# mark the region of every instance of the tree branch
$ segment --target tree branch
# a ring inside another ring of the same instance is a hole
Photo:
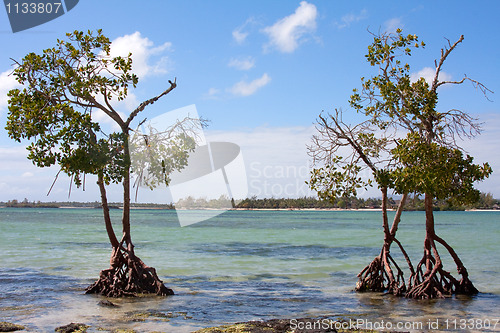
[[[441,49],[441,57],[439,62],[437,66],[436,65],[436,70],[432,85],[431,86],[431,91],[435,92],[439,85],[437,84],[439,83],[438,79],[441,68],[444,62],[448,56],[457,46],[460,43],[464,40],[464,36],[462,34],[459,39],[452,45],[448,40],[448,44],[449,46],[450,47]]]
[[[480,90],[483,94],[487,100],[491,102],[493,100],[490,100],[487,94],[489,93],[493,94],[494,92],[486,87],[485,85],[478,81],[470,78],[466,76],[465,74],[463,79],[459,81],[442,81],[437,84],[437,88],[438,87],[445,84],[461,84],[465,82],[466,80],[471,82],[475,88]]]
[[[157,96],[147,100],[143,102],[129,115],[128,119],[124,122],[123,126],[129,127],[129,126],[132,121],[140,112],[144,110],[145,107],[151,104],[152,104],[162,97],[166,95],[171,91],[177,86],[176,81],[176,77],[173,82],[169,80],[170,86],[170,87]]]

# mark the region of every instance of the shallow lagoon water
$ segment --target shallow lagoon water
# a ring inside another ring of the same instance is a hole
[[[0,320],[24,325],[34,332],[53,332],[55,327],[74,322],[92,324],[92,329],[129,328],[139,331],[190,332],[199,328],[249,320],[327,316],[346,319],[354,318],[377,324],[388,322],[422,323],[415,331],[427,330],[429,323],[439,322],[439,330],[460,330],[460,320],[474,320],[478,323],[500,320],[500,212],[436,212],[437,232],[455,248],[468,269],[472,280],[481,293],[473,297],[458,297],[444,300],[416,301],[370,293],[360,294],[353,292],[357,273],[379,253],[382,240],[380,212],[366,211],[230,211],[204,222],[181,228],[177,221],[175,211],[155,210],[132,210],[132,235],[138,255],[149,265],[155,267],[165,284],[176,292],[175,296],[113,300],[120,308],[104,308],[97,305],[101,297],[84,295],[83,291],[109,263],[110,250],[100,210],[88,209],[18,209],[2,208],[0,214]],[[405,212],[398,235],[415,262],[421,258],[424,233],[424,212]],[[496,327],[464,327],[470,331],[500,331],[500,321]],[[445,255],[445,269],[456,272],[450,257]],[[113,209],[112,216],[118,223],[121,211]]]

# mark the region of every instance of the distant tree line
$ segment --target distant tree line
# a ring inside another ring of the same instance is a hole
[[[378,209],[382,207],[382,198],[359,198],[355,197],[339,198],[335,201],[324,200],[313,197],[289,198],[268,198],[258,199],[256,196],[240,201],[235,208],[248,209],[330,209],[336,208],[339,209]],[[494,199],[492,193],[481,193],[479,201],[470,205],[455,205],[445,200],[435,200],[435,210],[447,211],[473,209],[500,209],[500,199]],[[405,206],[405,210],[410,211],[425,211],[424,199],[417,196],[409,199]],[[399,199],[388,198],[388,205],[390,209],[396,209],[398,205]]]
[[[10,200],[6,202],[0,202],[0,207],[27,208],[69,208],[67,207],[76,208],[90,208],[101,209],[102,207],[101,202],[96,201],[94,202],[58,202],[52,201],[54,202],[29,201],[26,197],[23,201],[19,201],[16,199]],[[166,204],[144,203],[131,203],[131,208],[158,209],[174,209],[174,205],[171,203]],[[109,209],[117,209],[122,207],[123,203],[109,203]]]
[[[178,200],[175,204],[175,208],[184,209],[224,209],[233,207],[237,207],[233,199],[230,199],[226,196],[222,195],[217,199],[211,199],[207,200],[206,198],[194,198],[191,196]]]
[[[241,200],[234,204],[234,207],[240,209],[378,209],[382,207],[382,198],[358,198],[354,197],[344,198],[340,198],[333,202],[312,197],[288,198],[258,198],[252,195],[252,197]],[[206,208],[217,209],[230,207],[232,201],[226,197],[222,197],[208,200],[203,198],[196,199],[190,197],[179,200],[176,204],[170,203],[166,204],[146,203],[132,203],[131,206],[138,209],[142,208],[147,209],[173,209],[178,208],[199,209]],[[52,202],[30,201],[26,198],[21,201],[15,199],[4,202],[0,202],[0,206],[6,207],[29,208],[56,208],[65,207],[88,208],[101,208],[101,203],[97,201],[93,202]],[[440,211],[457,211],[469,209],[500,209],[500,199],[495,199],[491,193],[481,193],[479,201],[473,204],[465,206],[454,205],[444,200],[436,200],[434,209]],[[425,211],[424,199],[416,196],[409,199],[405,206],[405,211]],[[400,199],[388,198],[388,204],[389,208],[396,209]],[[109,203],[110,208],[121,208],[121,203]]]

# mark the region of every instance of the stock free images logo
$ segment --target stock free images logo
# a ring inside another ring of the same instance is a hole
[[[4,0],[4,4],[11,27],[13,33],[29,29],[36,26],[43,24],[61,16],[73,9],[78,4],[79,0]]]

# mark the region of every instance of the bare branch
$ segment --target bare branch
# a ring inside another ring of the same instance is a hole
[[[361,160],[374,172],[378,171],[375,165],[366,154],[357,140],[357,136],[361,133],[365,132],[368,128],[367,123],[362,123],[352,127],[346,124],[342,120],[342,112],[335,109],[335,115],[329,115],[330,123],[321,113],[318,117],[319,119],[316,128],[319,134],[312,137],[313,145],[308,147],[310,156],[313,157],[313,163],[322,162],[331,162],[335,153],[342,147],[349,147],[353,150],[346,158],[346,160],[351,159],[351,162]]]
[[[49,195],[52,190],[52,189],[56,182],[60,173],[62,170],[61,168],[57,173],[53,182],[47,194],[48,197]]]
[[[445,84],[461,84],[465,82],[466,80],[471,82],[475,88],[481,91],[487,100],[491,102],[491,101],[488,96],[488,92],[489,93],[493,94],[494,92],[485,86],[485,85],[478,81],[470,78],[466,76],[465,74],[463,79],[459,81],[442,81],[438,83],[438,87]]]
[[[440,119],[439,120],[444,134],[436,136],[436,140],[443,145],[461,149],[461,148],[457,143],[457,138],[462,139],[470,139],[480,134],[482,130],[481,127],[482,123],[479,122],[478,119],[471,116],[466,112],[456,109],[452,109],[444,113],[440,113]]]
[[[143,111],[145,107],[151,104],[152,104],[162,97],[166,95],[171,91],[177,86],[176,81],[176,77],[173,82],[169,80],[170,87],[157,96],[147,100],[143,102],[130,114],[128,118],[123,125],[123,126],[128,127],[133,119],[142,111]]]
[[[441,70],[441,68],[444,62],[450,53],[464,40],[464,36],[462,34],[459,39],[452,45],[451,44],[449,40],[448,41],[448,48],[441,49],[441,57],[437,66],[436,65],[436,70],[432,85],[430,90],[436,92],[438,85],[439,74]]]

